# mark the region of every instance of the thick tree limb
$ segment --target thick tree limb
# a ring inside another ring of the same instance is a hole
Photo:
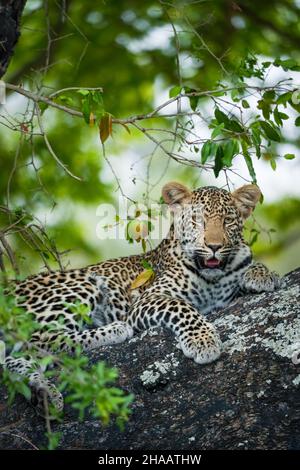
[[[6,1],[1,1],[0,6],[0,78],[4,75],[6,71],[14,51],[15,46],[19,38],[20,34],[20,27],[21,17],[27,0],[8,0]]]
[[[221,334],[224,349],[219,361],[201,367],[185,357],[177,348],[173,336],[163,333],[142,335],[120,345],[103,347],[91,355],[92,362],[105,359],[109,364],[119,368],[119,386],[135,394],[132,413],[124,433],[113,424],[105,428],[94,418],[87,416],[84,422],[78,422],[76,412],[67,406],[63,423],[54,423],[51,430],[62,432],[61,449],[150,449],[154,450],[235,449],[300,449],[300,396],[299,392],[300,380],[300,268],[285,277],[283,287],[276,292],[242,297],[225,309],[209,315]],[[7,407],[4,390],[0,388],[0,448],[21,449],[45,445],[43,420],[37,417],[31,408],[21,396],[11,408]],[[29,443],[17,437],[22,435]]]

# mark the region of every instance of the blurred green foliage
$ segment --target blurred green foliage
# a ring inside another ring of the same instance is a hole
[[[164,90],[180,86],[201,90],[212,90],[224,76],[234,77],[244,57],[263,56],[290,70],[298,70],[300,34],[299,19],[300,8],[297,2],[287,0],[270,2],[217,0],[185,1],[122,0],[78,1],[52,1],[28,0],[22,20],[22,33],[4,80],[35,90],[41,90],[47,94],[66,87],[103,87],[104,109],[118,118],[152,111],[158,82]],[[11,209],[24,208],[43,220],[47,213],[48,230],[61,251],[71,249],[82,252],[82,263],[95,262],[106,255],[102,244],[102,255],[98,245],[91,243],[87,236],[87,227],[79,224],[78,209],[84,207],[85,212],[104,201],[116,201],[116,183],[103,176],[108,166],[104,159],[97,129],[89,127],[82,119],[51,109],[45,109],[43,114],[48,136],[57,154],[73,173],[84,180],[79,182],[69,177],[51,157],[42,137],[27,139],[4,126],[0,126],[1,149],[0,204],[9,204]],[[282,240],[296,222],[298,214],[291,202],[282,201],[260,212],[262,226],[265,222],[278,229],[272,235],[279,250],[284,249]],[[23,273],[34,270],[39,257],[25,242],[15,238],[18,260],[23,259]],[[113,150],[122,154],[123,147],[128,147],[129,140],[140,149],[142,144],[135,132],[128,133],[120,126],[114,130]],[[195,170],[179,165],[170,169],[170,179],[175,177],[189,183],[202,178]],[[11,93],[8,100],[23,125],[23,110],[18,97]],[[254,247],[262,257],[269,249],[269,240],[259,236]],[[71,94],[65,92],[58,102],[67,104]],[[7,216],[0,212],[0,225],[7,226]],[[242,73],[247,76],[249,63],[243,62]],[[262,103],[264,116],[268,115],[268,103]],[[284,229],[280,219],[283,213],[288,228]],[[180,36],[174,35],[173,26],[181,30]],[[52,207],[62,208],[51,217]],[[178,54],[181,62],[181,74],[178,73]],[[299,147],[299,135],[292,142]],[[144,187],[138,186],[137,191],[142,194]],[[248,107],[246,100],[242,107]]]
[[[258,208],[256,216],[261,225],[263,224],[264,230],[258,233],[255,249],[256,256],[267,260],[272,263],[272,259],[279,257],[288,250],[293,249],[294,268],[299,264],[300,221],[300,199],[285,197],[280,202],[264,205]]]
[[[55,366],[44,372],[44,377],[52,379],[60,391],[67,392],[66,402],[70,404],[78,413],[78,419],[83,420],[87,413],[99,419],[104,426],[109,424],[114,418],[119,427],[123,430],[131,412],[130,406],[134,398],[132,394],[127,394],[115,385],[118,378],[118,373],[117,369],[109,367],[102,360],[90,366],[88,356],[85,355],[81,347],[70,342],[70,346],[74,350],[72,356],[69,352],[59,351],[54,342],[48,350],[41,356],[41,350],[33,345],[29,348],[33,371],[39,365],[39,370],[51,366]],[[42,328],[29,313],[17,306],[16,298],[13,288],[4,291],[0,285],[0,329],[1,333],[0,340],[0,360],[5,354],[5,349],[12,356],[17,358],[26,354],[26,346],[32,334]],[[29,401],[32,397],[32,391],[27,377],[4,368],[1,374],[0,382],[6,385],[8,396],[8,402],[11,406],[17,394],[21,394]],[[44,409],[46,424],[47,449],[52,450],[59,445],[60,433],[53,432],[50,423],[50,419],[61,420],[62,415],[48,399]],[[72,312],[80,317],[84,323],[90,324],[91,320],[86,313],[86,306],[79,303],[71,305]],[[53,331],[54,325],[48,327]],[[17,344],[19,348],[14,349]]]

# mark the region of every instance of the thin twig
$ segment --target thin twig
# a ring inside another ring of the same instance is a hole
[[[12,436],[22,440],[27,443],[35,450],[40,450],[36,445],[29,440],[29,439],[22,436],[14,433],[1,431],[0,434],[5,435]]]
[[[20,273],[16,260],[14,253],[8,242],[5,237],[3,233],[0,230],[0,240],[6,253],[8,257],[12,267],[16,274],[19,275]]]
[[[119,189],[121,193],[122,196],[128,200],[129,200],[134,203],[135,203],[135,201],[125,194],[123,190],[119,179],[116,173],[114,168],[106,154],[105,147],[103,143],[102,146],[103,157],[106,162],[110,168],[111,171],[117,183],[117,189]]]
[[[70,176],[75,179],[79,181],[83,181],[81,180],[83,179],[73,174],[59,158],[54,151],[49,141],[46,133],[44,127],[41,115],[40,109],[37,103],[35,104],[36,108],[36,113],[39,126],[40,130],[45,142],[47,148],[48,148],[49,152],[54,159],[61,168]]]
[[[74,109],[68,107],[57,103],[48,98],[45,97],[41,95],[38,95],[27,90],[19,86],[14,85],[6,82],[5,86],[9,89],[18,93],[28,98],[34,102],[37,103],[41,102],[48,105],[49,106],[55,108],[72,115],[75,116],[79,117],[83,117],[83,113]]]
[[[103,92],[103,88],[101,87],[67,87],[54,92],[49,95],[49,99],[52,99],[62,93],[70,91],[86,90],[89,91],[96,91]]]
[[[9,175],[7,183],[6,197],[7,201],[7,206],[10,207],[10,192],[11,182],[17,168],[17,164],[20,154],[20,152],[23,141],[24,134],[21,134],[20,137],[15,154],[13,163],[13,167]]]

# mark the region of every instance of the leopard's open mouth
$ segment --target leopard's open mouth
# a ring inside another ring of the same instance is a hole
[[[214,257],[208,258],[208,259],[204,256],[195,256],[195,261],[197,266],[199,270],[206,269],[211,269],[209,270],[218,269],[224,269],[224,268],[226,264],[226,259],[221,259],[221,260]]]
[[[220,267],[221,263],[221,261],[216,258],[212,257],[214,258],[206,259],[204,262],[205,266],[212,269],[215,268]]]

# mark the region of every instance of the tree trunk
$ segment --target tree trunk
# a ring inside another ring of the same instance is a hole
[[[26,0],[2,0],[0,3],[0,69],[0,78],[4,75],[8,67],[10,61],[13,54],[14,48],[19,38],[20,34],[20,26],[21,18],[25,4],[26,4]]]
[[[186,358],[176,347],[176,341],[169,333],[159,332],[144,334],[120,345],[104,347],[92,355],[92,361],[103,359],[120,369],[119,386],[135,394],[132,414],[123,433],[113,424],[104,429],[95,418],[87,416],[84,422],[78,422],[74,411],[67,406],[64,421],[53,425],[53,430],[62,432],[61,449],[150,449],[154,450],[231,449],[300,449],[300,396],[299,392],[300,374],[300,303],[300,268],[284,277],[284,285],[278,292],[247,296],[237,300],[227,308],[210,315],[220,332],[225,350],[220,359],[212,364],[201,366]],[[38,446],[44,445],[44,423],[21,396],[12,407],[8,409],[3,388],[0,392],[0,448],[19,449],[31,448],[29,441]]]

